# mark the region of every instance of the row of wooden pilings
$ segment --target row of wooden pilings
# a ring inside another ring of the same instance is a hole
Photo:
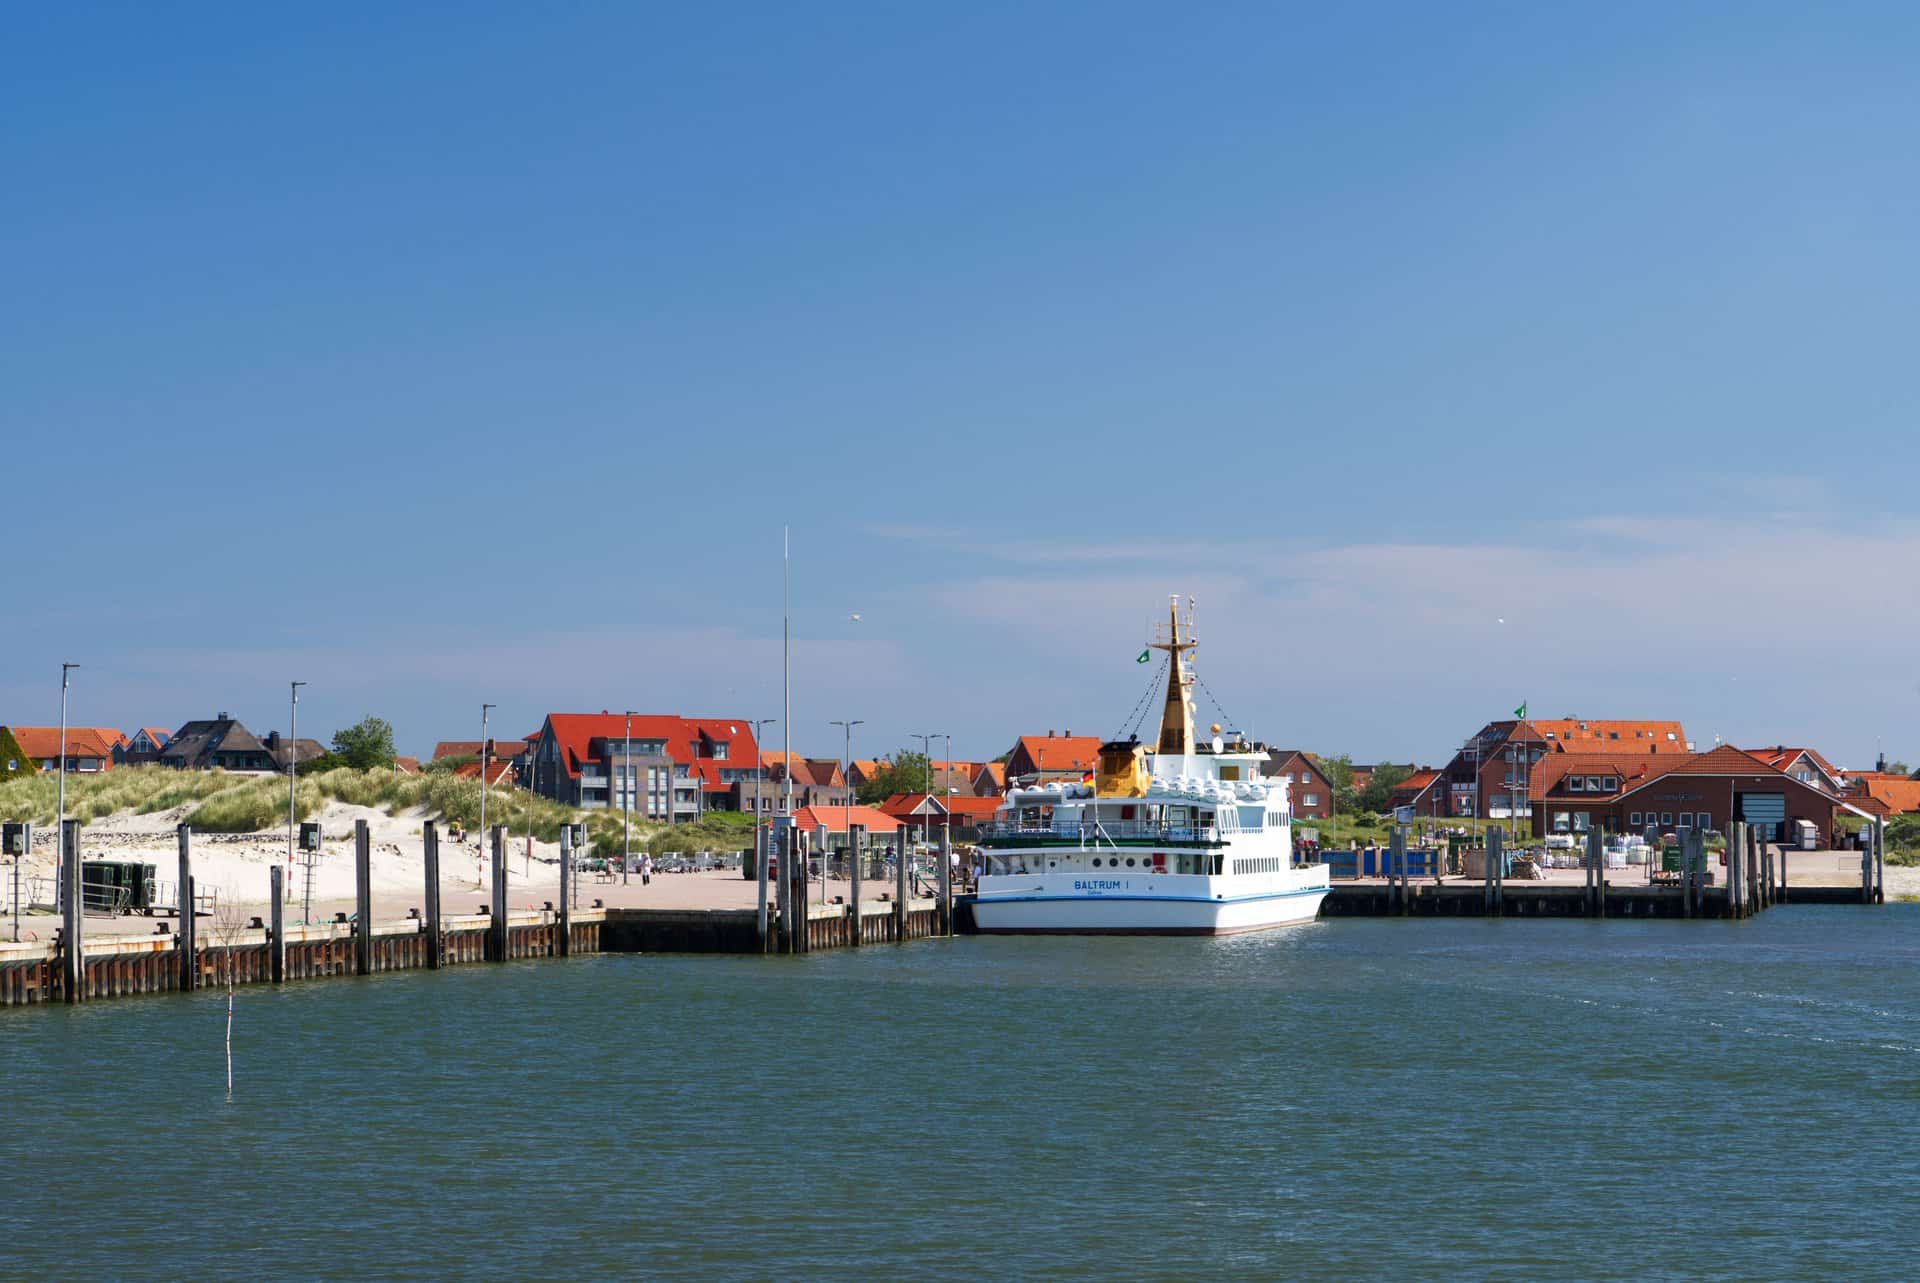
[[[756,936],[761,953],[799,954],[817,949],[952,936],[954,923],[950,829],[942,828],[938,860],[938,889],[930,910],[918,909],[910,894],[910,866],[903,832],[888,911],[875,915],[863,900],[863,860],[856,849],[850,857],[850,893],[847,905],[809,905],[808,835],[789,823],[768,833],[757,828],[754,856],[758,885]],[[778,843],[779,859],[770,862],[765,836]],[[778,878],[769,878],[770,865],[777,866]],[[774,903],[769,905],[769,883],[774,891]]]
[[[1708,888],[1709,854],[1701,830],[1680,833],[1680,870],[1669,886],[1617,886],[1607,881],[1602,832],[1589,830],[1583,863],[1584,882],[1577,900],[1570,895],[1572,888],[1529,884],[1516,894],[1507,887],[1502,831],[1490,830],[1478,907],[1483,916],[1538,913],[1605,918],[1610,912],[1636,916],[1743,918],[1790,899],[1784,853],[1745,821],[1729,824],[1723,862],[1725,875],[1717,888]],[[1436,861],[1433,888],[1413,888],[1406,853],[1406,829],[1395,826],[1384,898],[1367,888],[1337,888],[1327,907],[1335,914],[1367,911],[1375,904],[1388,915],[1469,911],[1468,899],[1456,884],[1445,897],[1431,894],[1442,882]],[[1879,819],[1867,831],[1861,854],[1860,903],[1884,903],[1885,821]],[[1660,851],[1659,833],[1648,831],[1651,860]]]
[[[351,921],[287,926],[283,869],[278,863],[269,870],[269,919],[203,921],[196,915],[191,830],[185,825],[177,830],[180,912],[175,933],[87,940],[81,893],[79,821],[62,824],[61,897],[62,927],[53,943],[0,944],[0,1005],[191,990],[213,984],[278,983],[289,980],[518,959],[600,952],[603,909],[575,910],[570,850],[560,860],[560,899],[539,910],[508,910],[504,827],[492,828],[493,879],[491,904],[475,915],[446,917],[441,908],[438,834],[434,823],[423,826],[425,913],[415,908],[405,920],[381,924],[372,921],[370,832],[364,820],[355,826],[356,913]],[[202,930],[210,925],[214,938],[203,942]]]

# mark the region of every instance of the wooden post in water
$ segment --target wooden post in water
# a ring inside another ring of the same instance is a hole
[[[1483,896],[1484,902],[1483,911],[1488,917],[1496,914],[1496,868],[1501,861],[1503,845],[1501,831],[1497,828],[1488,828],[1486,835],[1485,862]]]
[[[179,927],[176,946],[180,971],[178,986],[181,991],[191,991],[197,987],[198,973],[197,942],[197,926],[194,914],[193,879],[191,860],[191,829],[183,823],[176,828],[178,867],[177,895],[179,900]]]
[[[894,915],[896,927],[896,943],[904,943],[907,935],[908,913],[908,866],[909,830],[904,821],[898,832],[897,846],[896,881]]]
[[[1389,913],[1405,914],[1406,910],[1401,876],[1404,869],[1405,853],[1405,837],[1403,828],[1396,823],[1390,832],[1387,857],[1390,862],[1388,870]]]
[[[426,965],[428,969],[438,969],[442,963],[443,933],[442,929],[440,867],[437,828],[434,823],[428,822],[422,827],[425,892],[424,912],[426,939]]]
[[[273,983],[283,983],[285,976],[286,947],[284,913],[284,883],[285,867],[277,862],[270,867],[270,929],[269,948],[270,978]]]
[[[510,938],[508,930],[508,886],[505,856],[505,831],[503,825],[491,827],[489,848],[492,856],[492,890],[490,935],[494,962],[507,961]]]
[[[849,823],[847,836],[850,855],[850,897],[852,917],[852,946],[857,947],[862,944],[863,919],[861,915],[861,902],[863,854],[855,831],[857,826]]]
[[[1884,903],[1884,870],[1885,818],[1880,816],[1874,822],[1874,892],[1872,903]]]
[[[805,866],[805,856],[797,824],[785,829],[781,865],[781,878],[786,888],[784,934],[787,953],[796,955],[805,952],[806,936],[806,909],[805,890],[808,882]]]
[[[1596,826],[1588,830],[1585,864],[1588,871],[1588,915],[1598,918],[1605,917],[1604,845],[1602,831]]]
[[[564,957],[571,956],[571,915],[573,884],[573,860],[568,826],[562,826],[562,845],[559,861],[559,894],[558,903],[559,925],[558,955]]]
[[[1860,873],[1861,903],[1868,904],[1872,902],[1873,858],[1876,836],[1873,825],[1862,827],[1860,847]]]
[[[952,936],[951,829],[950,815],[943,824],[940,857],[938,935]]]
[[[372,972],[372,958],[371,851],[370,832],[367,822],[363,819],[355,821],[355,835],[356,919],[354,941],[355,974],[366,976]]]
[[[62,935],[62,974],[65,1002],[74,1003],[85,1000],[84,923],[83,884],[80,867],[79,820],[63,819],[60,824]]]
[[[1689,830],[1679,834],[1680,859],[1681,871],[1680,884],[1683,913],[1683,917],[1692,918],[1694,901],[1693,890],[1695,877],[1694,866],[1694,844],[1692,836],[1693,831]]]
[[[757,907],[756,926],[760,951],[764,954],[769,951],[768,879],[767,850],[769,830],[761,816],[756,812],[753,842],[753,855],[757,885]]]
[[[785,835],[792,826],[790,821],[770,831],[768,845],[768,862],[774,866],[770,875],[774,895],[771,948],[776,952],[789,953],[788,931],[790,924],[789,902],[790,880],[790,839]]]
[[[1733,820],[1728,826],[1725,847],[1725,885],[1729,918],[1741,917],[1740,886],[1740,874],[1746,841],[1743,823]]]
[[[1765,908],[1765,898],[1762,862],[1764,853],[1768,845],[1755,828],[1750,827],[1745,851],[1746,859],[1746,869],[1743,881],[1749,914],[1756,913]]]

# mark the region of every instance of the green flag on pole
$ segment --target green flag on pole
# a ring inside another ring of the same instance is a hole
[[[1148,663],[1150,658],[1150,649],[1143,649],[1137,658],[1135,663],[1143,664]]]
[[[1514,710],[1514,717],[1521,719],[1525,719],[1527,715],[1527,705],[1524,700],[1521,705]]]

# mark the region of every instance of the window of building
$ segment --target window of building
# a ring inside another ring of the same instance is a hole
[[[1673,822],[1673,817],[1671,812],[1662,812],[1660,822],[1663,827],[1671,826]]]
[[[1576,776],[1568,776],[1567,781],[1568,792],[1581,792],[1585,791],[1585,782],[1584,777]]]
[[[1318,797],[1317,793],[1308,793],[1302,795],[1302,805],[1311,807],[1318,805]]]
[[[1687,829],[1692,827],[1692,812],[1680,812],[1677,817],[1676,826],[1682,829]]]
[[[1298,775],[1298,782],[1303,785],[1311,782],[1311,777],[1309,771],[1301,770]]]
[[[715,760],[727,760],[729,756],[729,744],[725,742],[716,742],[711,745],[712,750],[711,755]]]
[[[1615,731],[1610,731],[1608,736],[1610,740],[1619,740],[1619,733],[1616,729]]]
[[[1586,776],[1587,791],[1592,792],[1597,792],[1602,791],[1601,786],[1601,781],[1602,777],[1596,776]]]
[[[1643,823],[1642,813],[1638,812],[1631,812],[1629,818],[1629,824],[1636,829],[1642,827]]]
[[[1677,737],[1675,733],[1670,731],[1666,733],[1666,739],[1670,742],[1676,741]]]
[[[1606,776],[1602,778],[1603,790],[1609,792],[1614,791],[1618,786],[1618,781],[1616,776]]]

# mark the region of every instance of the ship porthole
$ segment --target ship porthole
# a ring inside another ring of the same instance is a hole
[[[1097,868],[1101,866],[1101,861],[1100,857],[1094,857],[1092,860],[1092,866]]]
[[[1126,863],[1128,867],[1134,867],[1135,863],[1135,859],[1131,857],[1128,857]]]

